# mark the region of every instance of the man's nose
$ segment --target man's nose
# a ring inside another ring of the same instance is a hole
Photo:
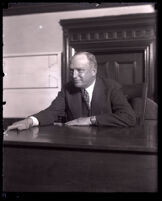
[[[79,71],[75,70],[73,72],[73,78],[79,77],[78,76],[78,72]]]

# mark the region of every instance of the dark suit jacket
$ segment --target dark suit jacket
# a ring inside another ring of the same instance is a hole
[[[89,116],[96,116],[97,125],[106,126],[114,126],[118,127],[125,126],[134,126],[136,123],[136,117],[134,112],[132,108],[125,97],[122,92],[121,87],[116,81],[108,79],[104,79],[97,77],[92,97],[91,106],[91,111]],[[54,121],[58,121],[58,116],[66,116],[67,121],[82,117],[88,116],[88,111],[84,102],[81,95],[81,90],[75,87],[72,82],[68,82],[58,95],[48,108],[38,113],[33,115],[39,120],[40,125],[47,125],[53,123]]]

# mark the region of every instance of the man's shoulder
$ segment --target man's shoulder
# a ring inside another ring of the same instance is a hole
[[[66,89],[73,88],[73,84],[72,81],[70,81],[66,83],[65,82],[64,87]]]
[[[106,87],[107,88],[113,88],[120,89],[122,87],[121,84],[114,80],[109,78],[98,78],[101,79]]]
[[[69,93],[71,94],[76,93],[81,89],[75,87],[72,81],[70,81],[64,85],[64,90]]]

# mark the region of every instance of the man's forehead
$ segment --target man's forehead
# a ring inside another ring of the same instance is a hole
[[[78,55],[77,55],[72,58],[72,62],[76,62],[79,61],[77,62],[83,61],[84,62],[88,62],[88,59],[86,55],[82,54]]]

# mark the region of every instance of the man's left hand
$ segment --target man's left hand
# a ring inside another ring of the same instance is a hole
[[[66,122],[65,125],[70,126],[84,126],[91,125],[92,124],[90,120],[90,117],[80,117],[82,118],[75,119],[71,121]]]

